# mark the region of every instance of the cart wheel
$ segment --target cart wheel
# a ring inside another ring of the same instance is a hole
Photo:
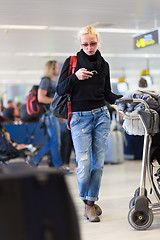
[[[133,206],[129,211],[128,216],[128,220],[131,226],[137,230],[145,230],[150,227],[153,221],[153,214],[151,209],[148,209],[148,212],[140,211],[135,210],[135,206]]]
[[[135,205],[135,201],[136,197],[134,197],[130,200],[129,205],[129,209],[133,207]]]

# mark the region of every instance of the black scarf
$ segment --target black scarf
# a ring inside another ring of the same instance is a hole
[[[99,73],[103,71],[104,69],[104,62],[105,62],[102,56],[101,55],[99,50],[96,51],[95,55],[91,55],[91,56],[88,55],[81,49],[77,54],[78,61],[81,66],[81,67],[85,68],[89,71],[91,71],[95,70]]]

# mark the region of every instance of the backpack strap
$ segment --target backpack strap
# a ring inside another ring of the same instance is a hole
[[[68,76],[69,76],[75,72],[75,70],[77,63],[77,56],[71,56],[70,61],[69,72]],[[71,105],[71,94],[68,94],[68,114],[67,125],[67,129],[70,130],[70,121],[72,116]]]
[[[77,63],[77,56],[71,56],[70,59],[69,74],[67,75],[69,76],[75,72],[75,70]]]

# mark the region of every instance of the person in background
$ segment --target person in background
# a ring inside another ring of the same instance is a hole
[[[144,90],[145,89],[147,89],[148,85],[146,79],[142,78],[139,80],[138,86],[140,86],[138,87]]]
[[[12,122],[17,121],[19,122],[20,120],[20,116],[18,106],[17,108],[16,104],[14,104],[13,100],[8,100],[6,108],[3,109],[3,116],[8,119],[8,122]]]
[[[27,144],[20,144],[16,143],[12,138],[11,140],[10,134],[0,122],[0,161],[3,162],[7,161],[14,158],[20,157],[25,158],[29,158],[33,156],[36,152],[37,151],[36,147],[35,147],[31,144],[25,145]]]
[[[141,77],[138,83],[138,88],[139,86],[138,90],[140,91],[149,92],[153,92],[151,93],[155,92],[155,91],[152,85],[150,87],[148,84],[147,80],[145,78]]]
[[[49,142],[41,148],[37,154],[32,158],[28,161],[30,165],[34,167],[38,166],[42,159],[44,155],[50,153],[54,167],[59,169],[63,171],[67,175],[67,171],[63,165],[61,157],[60,146],[61,146],[60,135],[60,127],[58,118],[54,117],[52,113],[49,111],[50,107],[50,104],[53,100],[54,95],[56,86],[56,78],[59,74],[60,70],[60,68],[57,62],[57,61],[52,60],[54,61],[48,61],[45,65],[45,69],[43,78],[41,79],[38,91],[38,100],[39,102],[44,104],[46,108],[47,112],[42,116],[42,121],[44,121],[45,125],[46,125],[48,134],[50,138]]]
[[[21,102],[17,102],[16,105],[18,109],[24,104]]]
[[[70,170],[71,168],[70,163],[72,151],[74,150],[73,145],[72,137],[71,135],[71,131],[67,129],[67,120],[65,119],[61,119],[60,117],[59,121],[60,119],[61,129],[61,154],[63,162],[67,169]]]
[[[63,158],[64,164],[65,164],[67,169],[69,170],[70,169],[70,165],[71,155],[73,148],[73,143],[71,135],[71,131],[67,129],[66,128],[65,136],[65,140],[64,153]]]
[[[100,216],[102,213],[102,209],[95,203],[99,198],[99,192],[101,183],[101,179],[103,171],[107,140],[110,129],[110,115],[106,105],[106,101],[112,104],[119,98],[123,96],[117,95],[111,92],[109,65],[100,54],[99,47],[99,35],[95,28],[90,26],[87,26],[80,30],[79,34],[79,38],[81,49],[77,54],[77,65],[75,71],[75,73],[68,76],[70,57],[65,60],[58,82],[56,90],[59,95],[63,95],[71,92],[71,100],[72,116],[70,124],[73,143],[76,156],[76,162],[78,163],[77,172],[77,178],[80,198],[85,202],[85,217],[91,222],[100,222],[99,214]]]
[[[1,97],[0,100],[0,123],[6,122],[9,120],[7,118],[3,116],[3,111],[4,107],[3,106],[3,101]]]
[[[1,97],[0,100],[0,115],[1,115],[4,107],[3,106],[3,101]]]

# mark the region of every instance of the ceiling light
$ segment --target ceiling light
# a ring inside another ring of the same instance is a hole
[[[41,26],[27,25],[0,25],[0,29],[6,29],[21,30],[45,30],[49,27],[45,26]]]
[[[67,31],[78,31],[82,28],[80,27],[59,26],[44,26],[26,25],[0,25],[0,29],[4,29],[23,30],[44,30]],[[100,32],[115,33],[126,33],[133,34],[144,33],[148,30],[144,29],[132,29],[114,28],[110,28],[104,27],[102,28],[98,28],[96,29]]]
[[[63,27],[54,26],[50,26],[49,28],[48,26],[48,30],[52,30],[63,31],[78,31],[82,28],[76,27],[65,27],[61,26]]]
[[[19,53],[14,53],[14,56],[26,56],[31,57],[29,56],[36,57],[34,56],[38,57],[36,56],[41,57],[67,57],[71,55],[73,55],[76,53],[62,53],[64,52],[60,53],[47,53],[43,52],[41,53],[27,52],[29,53],[25,52],[17,52]]]
[[[160,54],[131,54],[133,53],[129,54],[122,54],[124,53],[120,54],[105,53],[102,55],[105,57],[112,57],[110,58],[114,57],[127,58],[160,58]]]
[[[118,28],[97,28],[97,31],[100,32],[115,33],[126,33],[133,34],[144,33],[148,30],[144,29],[132,29]]]
[[[13,75],[31,75],[29,74],[33,75],[37,75],[38,73],[38,75],[43,73],[43,71],[35,70],[9,70],[11,71],[4,70],[0,70],[0,75],[10,74]]]

